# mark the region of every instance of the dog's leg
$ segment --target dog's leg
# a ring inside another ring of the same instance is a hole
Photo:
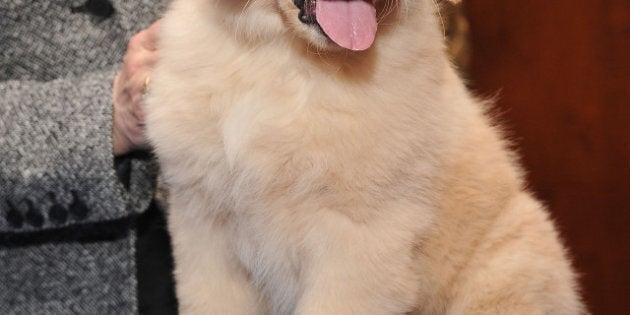
[[[339,315],[359,314],[363,315],[374,314],[402,314],[410,310],[417,297],[419,279],[413,267],[413,235],[390,222],[371,223],[367,222],[355,222],[341,214],[330,211],[317,216],[316,229],[312,229],[306,237],[309,255],[301,283],[304,292],[299,299],[295,315],[318,315],[322,314]]]
[[[519,194],[503,212],[494,224],[495,228],[488,233],[476,249],[476,254],[469,259],[466,268],[462,270],[458,280],[452,288],[452,299],[445,314],[518,314],[535,314],[574,315],[585,314],[575,290],[575,279],[565,255],[565,251],[557,240],[557,234],[547,215],[538,203],[526,194]]]
[[[177,202],[172,202],[169,220],[169,229],[172,235],[175,263],[176,290],[179,306],[179,313],[183,315],[197,314],[201,315],[216,314],[244,315],[261,314],[265,311],[258,302],[257,292],[249,282],[247,274],[234,258],[227,245],[227,236],[224,226],[217,222],[207,222],[207,216],[191,216],[192,209],[177,206]]]

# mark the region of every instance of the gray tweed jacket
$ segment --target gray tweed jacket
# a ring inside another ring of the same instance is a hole
[[[149,159],[130,157],[120,165],[126,179],[121,181],[115,169],[111,141],[112,117],[111,86],[130,37],[156,19],[163,6],[163,1],[136,0],[0,0],[0,314],[137,314],[134,244],[135,233],[131,225],[122,224],[147,208],[152,197],[155,168]]]

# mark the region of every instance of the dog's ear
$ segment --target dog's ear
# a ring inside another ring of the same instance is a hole
[[[448,0],[446,1],[450,2],[454,4],[456,4],[462,1],[460,0]]]

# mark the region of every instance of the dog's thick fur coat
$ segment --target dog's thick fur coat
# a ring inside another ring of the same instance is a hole
[[[441,32],[432,0],[376,0],[379,28],[373,47],[360,53],[337,48],[317,28],[300,23],[292,0],[175,0],[164,20],[160,51],[161,59],[155,73],[147,113],[148,131],[170,190],[169,228],[173,238],[177,292],[181,314],[478,314],[583,314],[573,271],[547,212],[525,191],[519,166],[495,127],[486,118],[482,104],[470,96],[445,55]]]

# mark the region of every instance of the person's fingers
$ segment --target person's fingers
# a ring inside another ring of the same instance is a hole
[[[127,88],[126,84],[126,79],[122,70],[117,75],[114,81],[113,92],[114,106],[115,110],[123,110],[124,104],[131,102],[130,96],[126,89]]]
[[[140,126],[144,126],[145,117],[144,110],[145,103],[144,98],[145,97],[141,96],[137,98],[136,99],[135,97],[131,103],[131,111],[133,116],[136,121],[136,125]]]
[[[150,89],[150,73],[148,69],[138,73],[128,81],[127,90],[130,96],[130,102],[129,106],[131,111],[136,119],[137,119],[139,124],[144,124],[144,108],[145,94],[149,92],[148,89]]]
[[[132,97],[135,101],[135,98],[140,97],[147,92],[150,87],[150,72],[150,68],[146,68],[141,71],[137,72],[133,77],[130,77],[126,83],[126,90]]]
[[[160,19],[150,26],[136,34],[133,39],[137,42],[135,43],[139,45],[144,49],[154,51],[158,49],[158,45],[160,29]]]
[[[126,81],[135,76],[137,72],[142,72],[144,68],[153,67],[159,58],[157,48],[158,36],[161,20],[155,22],[148,28],[132,36],[128,43],[127,49],[123,58],[122,76],[122,80]]]
[[[127,139],[131,142],[131,146],[135,149],[139,149],[146,148],[148,144],[148,140],[146,139],[144,131],[144,127],[140,125],[135,125],[129,128],[127,136],[129,138]]]
[[[144,56],[143,62],[143,66],[150,68],[154,67],[157,62],[158,62],[159,56],[157,52],[158,51],[147,51],[147,52]]]
[[[144,50],[132,51],[125,55],[124,59],[123,70],[124,80],[128,80],[133,77],[138,73],[144,72],[146,68],[151,68],[155,65],[158,60],[158,56],[156,52],[142,49]]]
[[[160,24],[159,20],[148,28],[134,35],[130,40],[123,59],[123,65],[114,82],[113,94],[114,100],[114,131],[113,135],[114,151],[117,156],[136,149],[148,148],[149,144],[144,134],[144,98],[147,91],[147,81],[151,70],[159,58],[158,53],[158,39]]]
[[[147,143],[144,132],[144,124],[139,119],[133,109],[138,107],[133,102],[129,102],[120,107],[115,115],[114,129],[115,145],[119,148],[114,151],[121,152],[126,152],[137,149],[146,148]]]
[[[143,47],[149,50],[154,51],[158,49],[159,36],[161,21],[162,20],[158,20],[151,25],[151,26],[146,29],[142,31],[142,42]]]

